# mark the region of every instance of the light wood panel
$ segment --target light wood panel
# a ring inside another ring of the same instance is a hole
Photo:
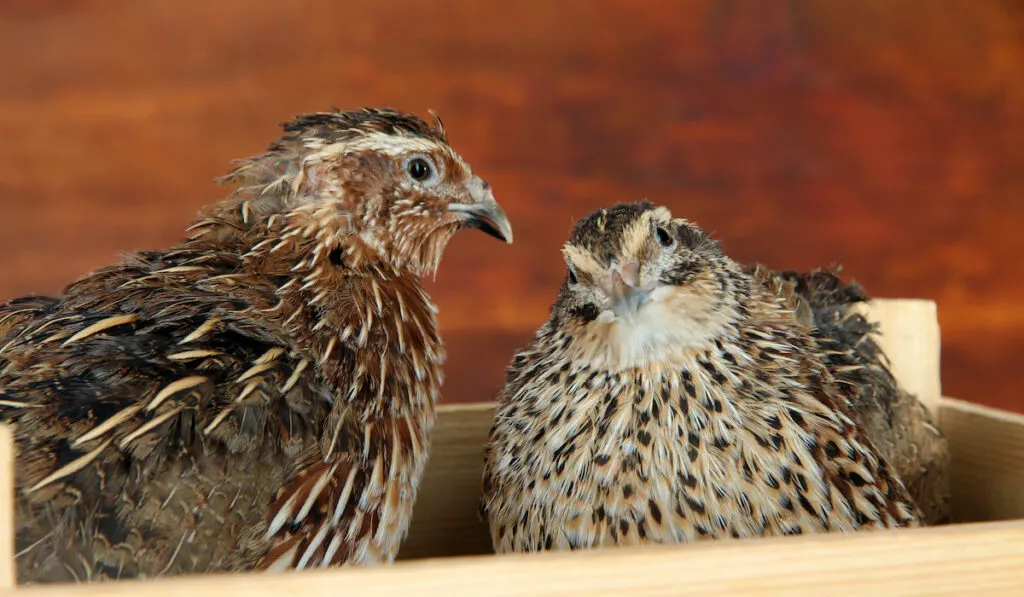
[[[494,415],[494,407],[489,404],[443,406],[434,438],[431,460],[417,503],[409,538],[403,545],[399,559],[416,559],[424,557],[478,555],[493,552],[486,524],[477,517],[482,475],[482,452]],[[1024,415],[1004,412],[950,398],[937,401],[940,425],[949,439],[952,456],[951,469],[953,510],[955,522],[962,523],[1024,519]]]
[[[952,503],[954,518],[961,522],[970,522],[1024,518],[1024,416],[952,399],[943,399],[940,410],[939,423],[948,439],[952,458],[951,467]]]
[[[53,586],[0,592],[11,597],[124,597],[138,595],[148,597],[246,595],[250,597],[276,597],[280,595],[378,597],[412,594],[425,597],[532,596],[646,597],[679,596],[818,597],[822,595],[871,595],[875,597],[992,595],[1020,596],[1024,590],[1024,521],[925,529],[875,532],[848,537],[813,535],[746,541],[724,541],[715,545],[606,549],[586,552],[441,559],[399,563],[386,568],[317,570],[282,575],[248,574],[83,585],[73,588]]]
[[[491,404],[442,406],[431,459],[416,510],[412,531],[398,564],[385,569],[304,572],[286,577],[256,574],[68,587],[0,591],[0,595],[25,597],[123,595],[193,595],[247,594],[253,596],[284,594],[335,595],[341,586],[351,596],[404,594],[457,596],[464,595],[731,595],[959,595],[1020,595],[1024,587],[1024,418],[951,399],[941,401],[941,420],[953,452],[954,507],[957,520],[994,522],[950,525],[917,531],[892,531],[846,536],[808,536],[674,547],[521,557],[491,558],[486,528],[476,517],[482,447],[494,413]],[[0,485],[11,487],[11,434],[0,425]],[[11,537],[10,498],[1,501],[0,535]],[[13,565],[0,567],[0,588],[13,586]],[[9,563],[13,541],[5,540],[0,555]]]

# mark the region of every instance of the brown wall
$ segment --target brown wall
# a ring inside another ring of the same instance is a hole
[[[13,2],[0,0],[0,296],[53,291],[125,250],[161,247],[177,240],[199,206],[224,193],[210,181],[230,168],[230,160],[262,151],[280,122],[301,111],[383,104],[420,113],[432,107],[444,118],[454,146],[491,182],[517,228],[511,248],[476,233],[456,238],[433,288],[450,350],[447,401],[489,400],[512,352],[544,318],[563,270],[558,250],[576,217],[609,203],[649,196],[712,230],[735,257],[790,269],[840,262],[877,297],[927,297],[938,301],[944,340],[944,390],[957,397],[1024,411],[1020,384],[1024,338],[1024,259],[1024,38],[1024,4],[1007,0],[960,0],[924,5],[918,0],[762,0],[486,2],[480,0],[282,3],[270,0]]]

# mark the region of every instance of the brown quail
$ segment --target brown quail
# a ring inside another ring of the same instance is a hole
[[[166,250],[135,253],[70,285],[60,296],[19,298],[0,307],[0,416],[16,430],[17,573],[19,582],[78,581],[256,569],[275,570],[392,562],[406,531],[428,455],[445,354],[435,321],[435,310],[419,279],[436,271],[447,241],[461,228],[477,227],[511,244],[511,226],[488,186],[448,144],[443,127],[389,109],[305,114],[284,126],[285,134],[262,155],[246,161],[224,179],[238,186],[230,197],[205,209],[183,242]]]
[[[859,388],[831,369],[826,346],[788,298],[726,256],[715,241],[693,224],[645,201],[600,210],[579,221],[563,251],[569,270],[548,319],[529,344],[516,355],[507,374],[485,458],[482,504],[497,552],[580,549],[608,546],[917,526],[923,515],[887,460],[858,424]]]

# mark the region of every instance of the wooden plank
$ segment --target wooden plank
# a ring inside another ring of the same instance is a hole
[[[951,468],[952,502],[954,518],[960,522],[987,521],[1024,518],[1024,416],[949,398],[943,398],[939,422],[948,439],[952,456]]]
[[[402,562],[389,567],[319,570],[281,575],[255,573],[95,584],[75,587],[52,586],[0,592],[0,597],[118,597],[138,594],[148,597],[245,595],[249,597],[277,597],[281,595],[371,597],[402,595],[450,597],[497,595],[504,597],[535,596],[641,597],[674,595],[731,596],[771,596],[870,595],[874,597],[903,596],[1024,595],[1024,521],[911,530],[867,532],[846,536],[822,535],[637,548],[596,550],[584,552],[468,557]]]
[[[400,550],[399,559],[480,554],[493,552],[486,524],[477,514],[481,494],[483,451],[494,416],[494,404],[480,404],[443,406],[439,408],[439,416],[435,429],[428,468],[417,499],[409,535]]]
[[[494,406],[489,404],[441,406],[432,456],[416,507],[410,535],[400,554],[402,559],[491,553],[491,544],[486,526],[476,517],[482,471],[481,451],[494,416]],[[1024,416],[979,406],[949,398],[939,400],[939,424],[949,439],[952,456],[951,469],[954,517],[959,522],[994,521],[1024,518]]]
[[[918,397],[933,413],[937,413],[941,396],[940,365],[940,347],[941,343],[936,304],[932,301],[917,299],[876,299],[859,308],[868,318],[878,322],[880,331],[878,338],[879,344],[889,358],[892,372],[904,389]]]

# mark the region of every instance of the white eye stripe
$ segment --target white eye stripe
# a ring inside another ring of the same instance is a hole
[[[364,152],[368,151],[392,157],[418,153],[428,154],[440,151],[446,151],[445,147],[429,139],[380,133],[371,133],[347,140],[316,147],[309,146],[318,150],[307,158],[319,160],[335,155]]]
[[[375,133],[370,133],[340,144],[344,146],[344,152],[371,151],[394,157],[404,154],[417,153],[426,153],[438,150],[439,146],[436,142],[423,138]]]
[[[435,159],[434,155],[441,155],[453,159],[457,168],[462,167],[467,173],[471,172],[465,162],[447,146],[432,140],[417,137],[379,133],[371,133],[349,140],[318,146],[316,151],[306,156],[303,160],[306,164],[326,161],[348,154],[370,152],[396,159],[401,159],[400,168],[410,184],[421,186],[432,186],[444,180],[448,163],[444,160]],[[424,179],[412,176],[409,168],[412,161],[419,159],[426,162],[431,171]]]
[[[562,251],[567,263],[573,263],[579,270],[590,273],[597,272],[601,270],[603,266],[587,251],[575,245],[567,243],[563,246]]]

